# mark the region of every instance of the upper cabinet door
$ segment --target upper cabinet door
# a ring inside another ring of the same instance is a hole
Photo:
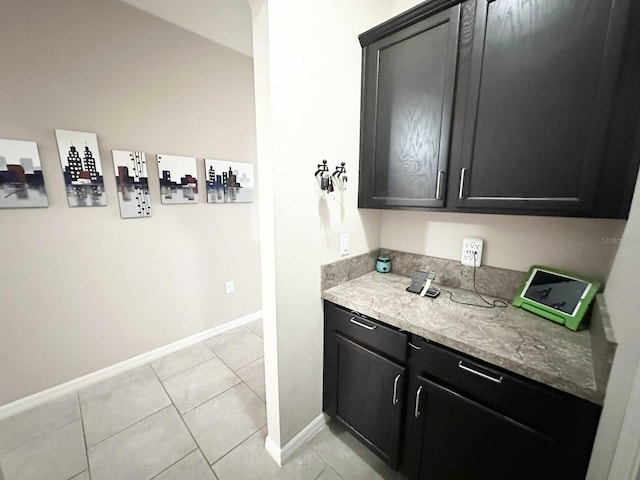
[[[455,78],[460,11],[458,5],[402,29],[366,46],[363,53],[363,90],[362,107],[359,206],[364,208],[395,207],[442,207],[444,203]]]
[[[473,39],[469,68],[461,68],[468,77],[458,80],[463,88],[458,88],[456,113],[463,116],[463,127],[456,134],[460,155],[450,182],[451,206],[465,209],[484,208],[486,212],[510,210],[533,213],[544,210],[571,215],[587,214],[594,210],[604,153],[610,108],[618,70],[611,57],[619,54],[619,50],[608,44],[611,0],[477,0]]]

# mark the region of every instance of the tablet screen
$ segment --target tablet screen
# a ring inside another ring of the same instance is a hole
[[[573,316],[583,296],[591,284],[587,282],[569,277],[536,269],[529,281],[526,289],[522,296],[528,299]]]

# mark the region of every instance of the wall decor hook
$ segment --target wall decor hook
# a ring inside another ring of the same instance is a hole
[[[318,167],[314,175],[319,181],[320,187],[322,191],[333,192],[333,182],[331,177],[329,173],[329,168],[327,164],[327,160],[323,158],[322,163],[318,164]]]

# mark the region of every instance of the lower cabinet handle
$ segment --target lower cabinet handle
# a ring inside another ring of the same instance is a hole
[[[350,322],[359,326],[366,329],[371,331],[376,329],[378,327],[375,325],[367,325],[357,321],[354,316],[350,320]]]
[[[416,395],[415,404],[414,417],[417,418],[420,416],[419,406],[421,391],[423,387],[421,386],[418,387]]]
[[[459,198],[461,201],[464,197],[464,183],[467,169],[466,167],[461,169],[460,181],[459,190]]]
[[[398,397],[397,396],[397,388],[398,382],[401,376],[399,373],[395,378],[394,383],[393,393],[393,397],[392,401],[393,405],[396,405],[399,401]]]
[[[458,364],[458,367],[466,371],[474,374],[483,378],[499,384],[503,381],[503,376],[500,376],[497,378],[491,376],[475,370],[471,368],[464,365],[462,360],[460,360]]]

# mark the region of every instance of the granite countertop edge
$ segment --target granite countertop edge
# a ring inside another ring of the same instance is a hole
[[[475,345],[468,340],[455,338],[445,334],[446,327],[441,329],[417,324],[408,319],[412,316],[402,312],[390,314],[377,307],[374,300],[368,301],[363,295],[359,296],[345,290],[344,286],[373,275],[381,275],[374,272],[360,277],[322,292],[322,298],[345,308],[356,311],[381,322],[420,336],[492,364],[514,373],[587,400],[597,404],[602,405],[604,398],[604,392],[595,381],[590,385],[581,384],[565,376],[514,358],[506,350],[504,354],[484,348],[478,341]],[[411,280],[407,277],[403,277],[408,285]],[[365,293],[366,286],[362,284],[361,291]],[[375,299],[376,293],[371,292],[371,299]],[[593,360],[590,356],[591,368],[593,373]],[[558,328],[557,325],[550,324],[549,328]],[[590,334],[583,331],[582,336]],[[525,311],[524,315],[533,315]],[[393,274],[387,274],[388,279]]]

